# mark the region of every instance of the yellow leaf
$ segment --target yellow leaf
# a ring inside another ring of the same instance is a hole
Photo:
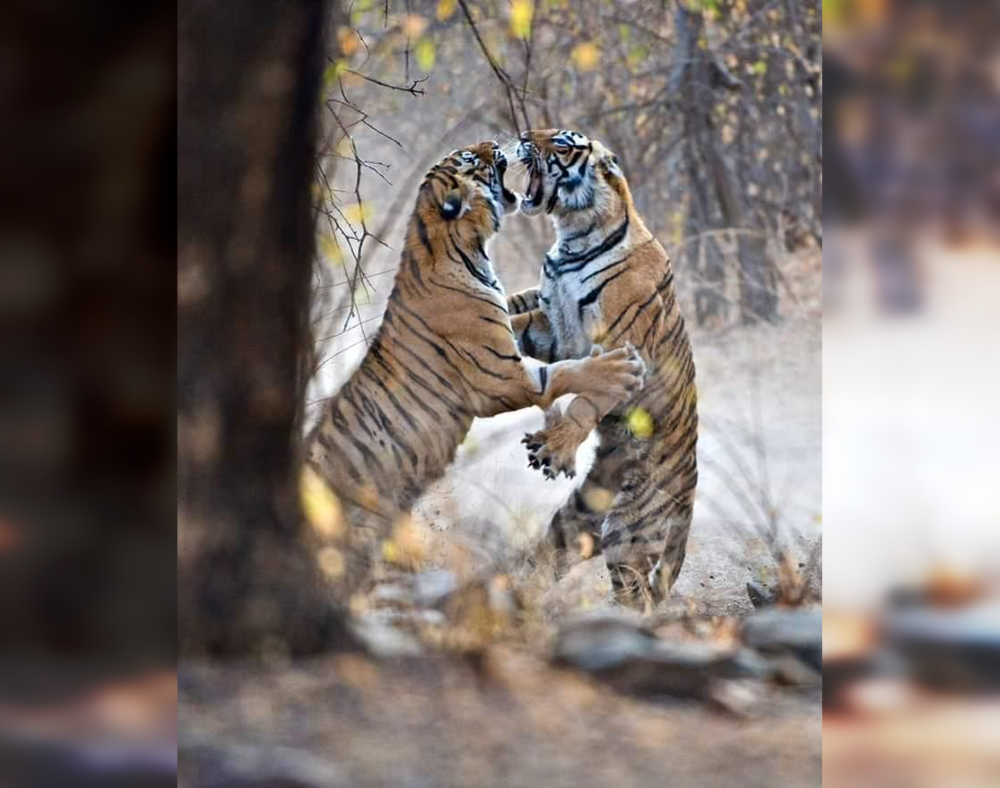
[[[327,484],[311,467],[307,466],[303,469],[300,479],[300,497],[304,513],[311,526],[324,538],[334,538],[344,532],[344,524],[339,501]]]
[[[326,261],[332,265],[339,266],[343,264],[344,260],[340,247],[335,238],[325,233],[320,235],[318,243],[320,251]]]
[[[369,203],[360,202],[346,207],[343,211],[343,215],[348,222],[354,223],[369,222],[373,216],[374,213]]]
[[[357,305],[371,305],[371,300],[369,290],[362,285],[359,285],[355,290],[353,294],[354,303]],[[373,501],[377,501],[377,495],[373,497]]]
[[[594,69],[598,64],[600,60],[600,51],[598,47],[591,42],[585,42],[574,47],[571,53],[571,58],[579,70],[584,71],[589,71]]]
[[[435,46],[432,40],[428,38],[423,38],[417,44],[414,51],[417,63],[423,71],[428,72],[432,70],[436,59],[436,51]]]
[[[645,408],[636,407],[627,412],[626,419],[627,427],[633,436],[641,440],[645,440],[652,436],[654,429],[654,422],[652,417]]]
[[[599,513],[607,512],[612,506],[615,496],[615,492],[611,490],[601,487],[585,485],[581,492],[581,496],[584,502],[591,511]]]
[[[403,31],[407,37],[412,39],[420,37],[427,27],[429,23],[426,18],[415,14],[411,14],[404,17],[402,25]]]
[[[439,0],[436,13],[438,21],[444,21],[451,17],[454,13],[457,7],[457,0]]]
[[[532,0],[513,0],[510,15],[510,27],[512,35],[521,39],[527,39],[530,34],[534,8]]]
[[[337,29],[336,35],[340,50],[344,55],[349,57],[360,48],[361,42],[356,31],[346,26],[342,26]]]
[[[464,451],[471,455],[473,455],[477,453],[479,449],[479,443],[470,433],[466,437],[461,446]]]
[[[348,67],[347,61],[343,58],[339,58],[325,68],[323,74],[323,85],[324,93],[328,92],[332,87],[335,81],[343,75]]]
[[[425,548],[421,537],[420,530],[412,518],[408,516],[399,520],[393,530],[391,537],[382,543],[383,558],[390,563],[409,568],[418,568],[423,561],[425,554]]]
[[[335,147],[335,151],[337,155],[347,158],[351,157],[353,153],[353,143],[351,137],[347,136],[343,136],[338,141]]]
[[[322,549],[317,556],[317,562],[325,575],[332,579],[338,578],[343,574],[345,567],[344,557],[338,548],[329,546]]]

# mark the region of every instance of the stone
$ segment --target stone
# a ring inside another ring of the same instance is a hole
[[[190,744],[179,748],[179,786],[186,785],[199,788],[339,788],[350,784],[334,763],[299,749],[281,746],[222,745]]]
[[[741,639],[744,645],[765,655],[791,654],[816,671],[822,671],[822,610],[817,608],[784,608],[777,607],[760,610],[748,617],[741,627]]]
[[[766,674],[766,666],[752,653],[744,649],[734,650],[710,643],[686,641],[661,641],[640,619],[624,614],[602,612],[576,617],[565,623],[557,635],[553,656],[555,663],[571,666],[594,676],[620,691],[638,695],[665,695],[710,698],[716,693],[718,681],[758,678]]]

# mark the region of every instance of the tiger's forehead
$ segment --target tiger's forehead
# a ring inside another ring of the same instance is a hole
[[[457,149],[453,151],[446,157],[446,161],[450,161],[467,165],[479,166],[483,163],[484,157],[487,163],[493,163],[498,157],[503,158],[503,154],[500,150],[500,146],[494,141],[482,143],[462,149]]]
[[[571,130],[558,130],[552,137],[552,143],[563,145],[570,147],[585,147],[591,143],[587,136],[577,131]]]

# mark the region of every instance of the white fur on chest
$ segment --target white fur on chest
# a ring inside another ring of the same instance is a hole
[[[578,270],[565,272],[550,278],[543,271],[540,288],[541,297],[548,300],[542,302],[541,307],[548,318],[558,344],[559,355],[564,358],[577,358],[589,354],[596,334],[604,323],[600,311],[600,298],[595,299],[590,303],[580,304],[603,282],[619,270],[613,263],[624,258],[627,245],[623,243],[591,260]],[[558,241],[549,252],[550,258],[559,259]]]

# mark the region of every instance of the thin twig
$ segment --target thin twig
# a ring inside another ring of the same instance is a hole
[[[516,128],[519,124],[517,113],[515,109],[514,98],[516,98],[519,105],[524,123],[523,129],[527,130],[531,127],[523,97],[517,90],[508,74],[496,61],[481,36],[465,0],[458,0],[459,4],[462,9],[467,22],[491,68],[498,79],[504,86],[513,124],[517,132],[521,130]]]
[[[390,84],[348,68],[347,72],[360,77],[366,81],[389,89],[405,92],[415,95],[424,95],[426,91],[415,86],[427,81],[430,77],[424,77],[415,81],[408,87]]]

